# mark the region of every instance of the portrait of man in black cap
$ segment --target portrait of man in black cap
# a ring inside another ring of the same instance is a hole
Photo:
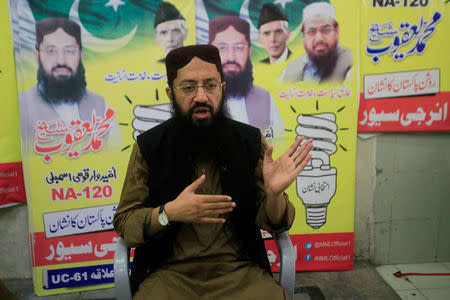
[[[290,31],[288,28],[288,20],[279,7],[272,3],[265,3],[260,12],[260,16],[258,20],[259,38],[260,43],[264,46],[269,56],[259,62],[269,64],[285,61],[291,54],[291,52],[286,45],[286,43],[290,36]]]
[[[162,47],[165,53],[168,54],[172,50],[183,46],[188,34],[188,30],[186,29],[185,18],[181,14],[177,8],[173,4],[166,2],[161,2],[158,6],[155,18],[154,27],[156,32],[155,37],[156,42]],[[164,63],[165,57],[157,61],[163,63]]]
[[[213,19],[209,23],[209,42],[218,48],[220,53],[223,71],[227,85],[226,94],[226,105],[231,118],[238,121],[249,124],[258,128],[269,138],[273,138],[282,139],[284,135],[284,124],[278,109],[268,90],[254,84],[253,71],[253,66],[251,60],[251,54],[252,50],[250,38],[250,26],[248,21],[236,16],[224,16]]]

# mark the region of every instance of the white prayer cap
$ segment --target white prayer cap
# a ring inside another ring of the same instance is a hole
[[[306,20],[321,17],[330,17],[336,20],[336,15],[335,8],[330,3],[324,2],[316,2],[306,6],[303,10],[303,22]]]

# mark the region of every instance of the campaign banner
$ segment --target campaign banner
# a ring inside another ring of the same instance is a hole
[[[361,85],[360,106],[358,118],[358,132],[369,132],[444,131],[450,130],[450,97],[450,61],[446,58],[450,50],[448,43],[442,43],[450,33],[449,20],[450,8],[449,1],[444,0],[432,1],[424,0],[386,1],[382,0],[370,1],[362,1],[361,18]]]
[[[264,1],[230,1],[196,0],[197,43],[209,43],[219,47],[227,85],[227,105],[233,118],[260,128],[270,144],[274,145],[274,156],[280,155],[299,135],[314,139],[313,159],[287,192],[296,209],[296,218],[290,232],[299,259],[303,235],[313,235],[331,242],[336,238],[326,234],[344,234],[348,245],[345,260],[312,261],[307,265],[301,260],[297,261],[296,270],[347,270],[353,268],[353,231],[354,185],[356,143],[356,128],[359,90],[358,85],[359,28],[353,24],[359,19],[359,1],[294,1],[290,2]],[[279,258],[274,241],[266,241],[269,259],[274,271],[279,270]],[[335,251],[330,248],[320,253],[332,256]],[[258,94],[258,105],[252,105],[254,97]],[[249,29],[240,20],[247,20]]]
[[[2,100],[2,108],[0,111],[0,153],[2,153],[0,160],[0,207],[6,207],[26,202],[25,190],[20,152],[20,131],[17,98],[16,76],[14,62],[12,36],[10,21],[8,2],[3,0],[0,4],[0,34],[3,43],[0,49],[0,89],[3,95]]]
[[[347,270],[353,267],[353,224],[358,84],[359,28],[353,24],[359,19],[360,1],[354,0],[280,2],[259,0],[231,1],[196,0],[188,1],[64,1],[52,0],[38,4],[34,1],[11,1],[11,14],[16,25],[14,32],[22,138],[22,149],[30,219],[30,234],[33,256],[33,276],[35,291],[38,295],[45,295],[109,287],[111,273],[107,266],[111,263],[113,246],[117,239],[111,223],[120,195],[131,148],[137,135],[170,118],[171,105],[166,93],[165,54],[174,48],[191,44],[213,44],[219,49],[225,75],[227,96],[225,100],[231,118],[257,127],[275,149],[274,157],[280,155],[299,136],[315,139],[311,162],[286,192],[296,208],[296,217],[290,233],[300,258],[305,241],[302,235],[313,241],[345,244],[347,259],[311,260],[307,270]],[[169,24],[163,22],[168,15],[158,13],[162,2],[174,14],[183,18]],[[267,242],[268,255],[275,271],[278,257],[271,242]],[[341,256],[331,247],[322,247],[319,255],[328,257]],[[305,270],[303,262],[298,260],[297,270]]]
[[[166,21],[167,11],[160,12],[160,1],[93,1],[77,0],[65,1],[53,0],[42,2],[20,0],[10,2],[10,13],[12,18],[17,77],[17,87],[15,103],[19,103],[23,167],[28,201],[34,289],[37,296],[113,287],[112,263],[117,236],[111,224],[119,201],[131,149],[137,135],[150,127],[145,112],[156,104],[166,105],[170,102],[165,93],[166,81],[164,58],[167,52],[176,47],[195,43],[195,1],[165,1],[171,11],[177,11],[184,19],[157,27]]]

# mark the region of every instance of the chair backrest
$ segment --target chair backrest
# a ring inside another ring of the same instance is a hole
[[[293,246],[287,231],[275,235],[275,236],[280,258],[280,274],[279,283],[284,288],[291,299],[294,299],[295,278],[296,254]],[[123,239],[119,237],[119,240],[116,245],[114,260],[114,274],[116,298],[122,300],[130,300],[132,299],[129,275],[130,255],[130,250],[126,245]]]
[[[114,272],[115,290],[116,298],[122,300],[131,300],[132,298],[131,292],[129,275],[130,255],[130,250],[125,243],[123,239],[119,237],[119,241],[116,243],[116,247],[114,257]]]

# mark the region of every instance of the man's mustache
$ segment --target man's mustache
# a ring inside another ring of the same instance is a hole
[[[210,105],[206,103],[202,103],[196,102],[189,110],[190,115],[192,115],[194,110],[198,108],[205,108],[209,109],[210,113],[211,112],[213,111],[213,107]]]
[[[318,46],[321,45],[327,47],[328,47],[328,44],[323,42],[319,42],[313,45],[313,49],[314,49]]]
[[[240,68],[241,68],[240,64],[236,63],[238,62],[233,61],[229,61],[225,63],[221,66],[224,67],[228,65],[234,65]]]
[[[56,69],[61,69],[63,68],[68,70],[73,73],[72,67],[71,69],[69,66],[65,65],[57,65],[51,69],[53,73]]]

